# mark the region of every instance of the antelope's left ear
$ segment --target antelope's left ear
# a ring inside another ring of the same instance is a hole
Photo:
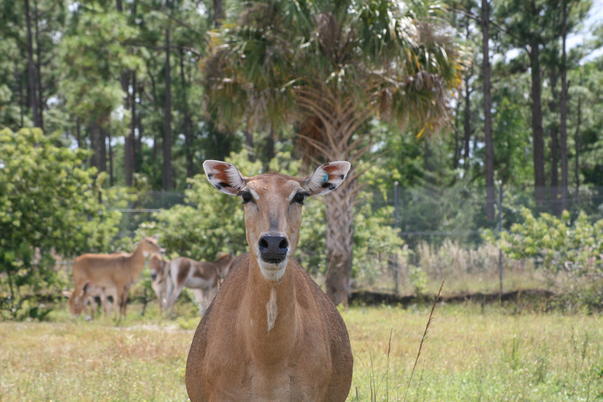
[[[230,195],[238,195],[240,191],[245,185],[245,180],[236,167],[230,163],[212,160],[206,160],[203,164],[204,171],[208,180],[214,187],[223,192]]]
[[[310,195],[320,195],[328,193],[338,188],[345,179],[351,167],[350,163],[346,161],[334,161],[322,165],[317,168],[313,174],[305,179],[302,186]]]

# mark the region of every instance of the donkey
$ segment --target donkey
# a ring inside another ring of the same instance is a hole
[[[351,164],[344,161],[323,164],[308,178],[299,178],[270,173],[247,178],[242,176],[236,167],[229,163],[207,160],[203,164],[206,175],[212,185],[226,194],[241,196],[244,205],[245,225],[249,253],[235,258],[229,275],[196,330],[187,359],[186,384],[188,395],[192,401],[344,401],[348,395],[352,377],[353,359],[347,331],[342,318],[332,302],[292,257],[298,242],[302,208],[305,197],[328,193],[334,190],[345,180]]]

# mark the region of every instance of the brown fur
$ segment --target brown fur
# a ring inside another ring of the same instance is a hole
[[[121,314],[125,314],[129,288],[138,277],[144,268],[145,254],[161,253],[161,249],[153,238],[144,238],[138,245],[133,253],[95,254],[85,254],[76,258],[73,267],[74,290],[69,299],[69,306],[72,314],[80,314],[87,300],[86,285],[92,285],[102,287],[114,288]]]
[[[184,287],[190,288],[194,290],[203,313],[211,301],[212,301],[220,281],[228,274],[233,257],[230,254],[221,255],[216,261],[210,262],[200,262],[184,257],[179,257],[169,262],[164,262],[162,268],[163,272],[158,273],[153,283],[153,287],[160,301],[160,305],[163,309],[170,310]]]
[[[288,197],[297,189],[301,190],[302,180],[276,174],[267,174],[246,179],[246,186],[259,194],[259,199],[245,205],[245,222],[247,239],[251,252],[235,259],[232,264],[232,270],[197,328],[188,356],[186,374],[187,393],[192,401],[344,401],[348,394],[351,382],[353,361],[348,335],[344,322],[333,304],[295,260],[289,258],[283,276],[276,280],[269,280],[262,274],[255,251],[258,240],[262,234],[270,230],[286,234],[292,251],[297,245],[301,215],[301,206],[290,202]]]

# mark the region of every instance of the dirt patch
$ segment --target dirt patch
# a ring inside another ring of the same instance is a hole
[[[541,289],[527,289],[505,292],[501,295],[498,293],[466,293],[441,297],[441,301],[445,303],[456,303],[473,302],[483,304],[502,302],[508,302],[545,301],[553,298],[557,295],[552,291]],[[370,305],[396,305],[407,306],[413,304],[432,303],[435,296],[431,295],[418,296],[412,295],[396,295],[392,294],[368,291],[356,291],[351,294],[350,299],[350,304]]]

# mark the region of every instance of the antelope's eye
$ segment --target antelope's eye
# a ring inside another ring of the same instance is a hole
[[[292,199],[292,203],[294,202],[303,205],[305,199],[308,194],[304,192],[297,192]]]
[[[253,201],[253,197],[250,191],[246,190],[248,191],[244,191],[240,194],[243,201],[243,204],[247,204],[248,202]]]

